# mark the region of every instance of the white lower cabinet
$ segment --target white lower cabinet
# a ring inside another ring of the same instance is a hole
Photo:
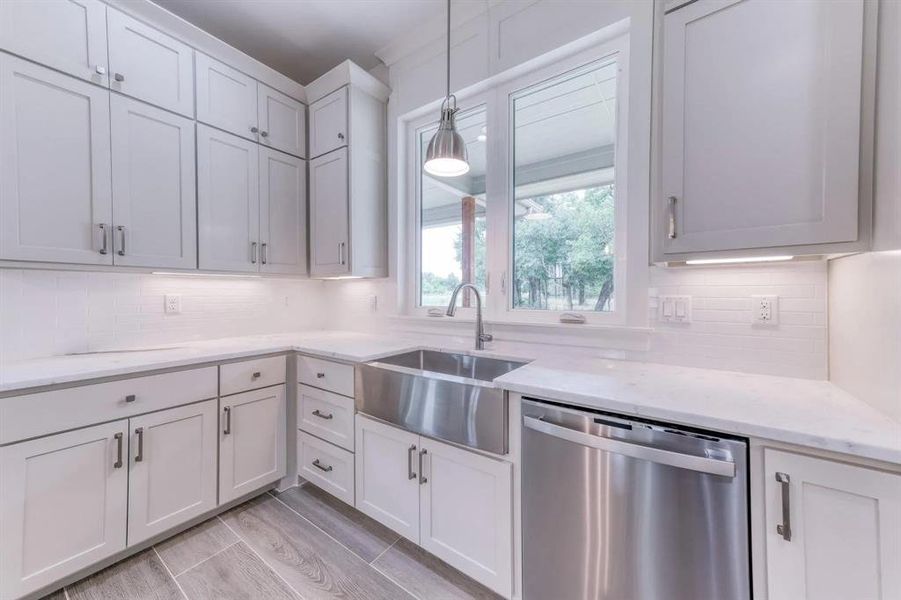
[[[301,431],[298,438],[298,469],[299,475],[348,504],[354,506],[354,454],[315,437],[305,432]]]
[[[429,439],[421,438],[422,462],[420,496],[420,545],[428,551],[506,597],[510,597],[512,592],[512,464]]]
[[[220,504],[236,499],[265,485],[279,480],[286,475],[286,391],[285,384],[224,397],[220,399],[219,470],[219,500]]]
[[[126,518],[128,487],[128,420],[119,421],[49,436],[0,448],[0,597],[4,599],[21,597],[126,548]]]
[[[768,600],[884,600],[901,598],[901,475],[766,448],[765,452],[766,534],[766,553]]]
[[[128,545],[134,545],[217,507],[217,400],[207,401],[140,416],[129,420],[131,436],[129,457]]]
[[[356,422],[356,508],[389,527],[483,584],[506,597],[512,596],[512,509],[513,497],[511,464],[389,426],[357,414]]]

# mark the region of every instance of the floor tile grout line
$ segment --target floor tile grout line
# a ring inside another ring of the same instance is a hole
[[[177,578],[191,570],[197,567],[218,555],[224,552],[233,546],[241,542],[242,541],[236,537],[236,540],[225,547],[215,552],[215,553],[191,566],[181,571],[177,574],[173,574],[173,577],[177,579]]]
[[[163,566],[182,596],[185,600],[189,600],[188,596],[175,577],[172,573],[165,561],[163,560],[155,546],[150,546],[157,558]]]
[[[234,535],[238,537],[240,542],[243,542],[250,552],[255,556],[268,568],[301,600],[305,600],[305,597],[301,594],[261,555],[253,547],[245,538],[221,518],[221,514],[215,517],[230,530]]]
[[[318,525],[300,513],[292,507],[277,497],[273,498],[296,515],[316,529],[321,532],[338,545],[346,550],[365,564],[370,564],[361,556],[323,529]]]
[[[375,562],[396,545],[398,541],[400,541],[401,537],[399,537],[386,548],[368,564],[372,565]]]
[[[388,574],[381,570],[376,566],[374,564],[370,564],[369,567],[393,583],[399,588],[404,591],[416,600],[424,600],[410,590],[403,586],[400,582],[396,580]]]

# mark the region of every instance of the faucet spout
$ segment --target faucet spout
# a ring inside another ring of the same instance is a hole
[[[468,288],[472,290],[476,299],[476,316],[475,349],[480,350],[484,349],[484,342],[493,340],[493,336],[484,332],[482,316],[482,305],[480,292],[476,286],[470,283],[462,283],[453,290],[449,304],[446,312],[447,316],[451,317],[455,316],[457,298],[461,289]]]

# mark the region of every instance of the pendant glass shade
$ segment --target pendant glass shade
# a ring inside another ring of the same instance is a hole
[[[448,107],[443,109],[438,129],[432,138],[427,149],[424,170],[431,175],[442,177],[450,177],[462,175],[469,171],[469,166],[466,145],[461,135],[455,129],[455,118],[456,108],[452,109]]]

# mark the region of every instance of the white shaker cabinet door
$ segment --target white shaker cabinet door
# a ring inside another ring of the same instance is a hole
[[[0,259],[112,265],[109,92],[102,88],[0,52]]]
[[[218,402],[214,399],[129,419],[131,439],[129,457],[128,545],[132,546],[213,509],[217,506]]]
[[[111,98],[113,213],[114,225],[112,243],[115,265],[196,269],[196,209],[194,149],[195,145],[194,121],[114,93]]]
[[[258,140],[257,85],[255,80],[241,72],[197,51],[196,56],[196,76],[197,120],[210,125],[252,140]]]
[[[259,140],[261,144],[268,146],[299,157],[306,157],[306,107],[301,103],[263,84],[258,84],[259,128]]]
[[[108,27],[110,86],[113,90],[190,117],[194,117],[194,77],[193,50],[187,45],[110,7],[108,11]]]
[[[280,385],[220,398],[220,409],[219,503],[226,503],[281,479],[286,473],[286,385]]]
[[[767,587],[769,600],[883,600],[901,597],[901,475],[766,448],[765,457]]]
[[[419,517],[419,436],[367,418],[358,413],[355,418],[356,441],[355,474],[355,507],[359,510],[417,544],[420,538]]]
[[[307,211],[306,192],[306,164],[304,160],[276,151],[260,147],[260,239],[261,245],[260,272],[284,274],[307,274],[306,215]]]
[[[335,276],[350,272],[349,247],[349,214],[348,155],[347,148],[342,148],[331,153],[314,159],[310,161],[310,214],[311,258],[310,273],[315,276]]]
[[[107,52],[106,5],[99,0],[5,0],[0,3],[0,48],[69,74],[103,86],[108,85]]]
[[[199,268],[204,269],[243,272],[257,272],[259,268],[259,168],[258,145],[248,140],[202,125],[197,125],[197,137]]]
[[[127,419],[49,436],[0,448],[0,594],[2,598],[18,598],[123,550],[126,546],[128,476],[127,472],[128,450]]]
[[[512,593],[512,513],[513,497],[511,464],[422,437],[422,449],[425,453],[422,476],[424,480],[420,493],[420,546],[509,599]]]
[[[863,1],[817,2],[773,2],[766,0],[698,0],[665,15],[664,34],[662,172],[663,193],[657,210],[664,211],[664,254],[774,247],[852,241],[857,239],[863,32]]]
[[[314,102],[310,107],[310,156],[314,158],[349,144],[348,110],[348,87],[342,88]]]

